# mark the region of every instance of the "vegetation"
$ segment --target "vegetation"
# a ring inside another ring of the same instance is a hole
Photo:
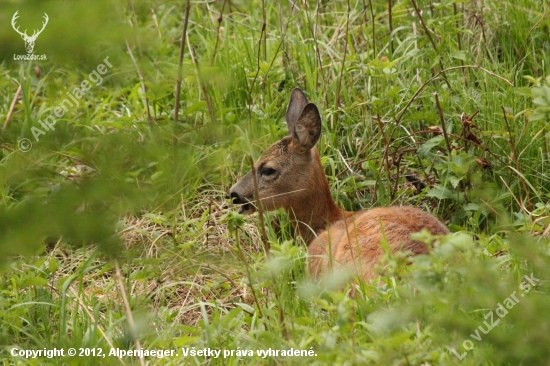
[[[549,363],[550,194],[549,167],[550,74],[549,5],[543,0],[495,1],[358,0],[336,1],[146,1],[136,2],[10,2],[2,5],[1,24],[8,24],[16,10],[21,30],[38,28],[46,12],[50,21],[37,39],[33,54],[48,56],[46,61],[14,61],[14,55],[26,54],[22,38],[7,25],[0,30],[0,128],[0,359],[6,364],[213,364],[540,365]],[[284,213],[266,213],[266,227],[271,256],[264,252],[257,215],[243,218],[224,198],[226,190],[250,168],[247,155],[254,157],[286,132],[283,117],[291,89],[301,87],[323,112],[323,133],[318,147],[337,203],[349,210],[405,204],[418,206],[439,216],[454,233],[438,238],[416,234],[434,248],[429,256],[387,255],[380,267],[380,279],[368,283],[336,273],[317,281],[307,274],[305,246],[293,237]],[[161,357],[110,356],[111,350],[141,350],[175,350],[176,355]],[[47,350],[64,349],[64,356],[27,358],[22,350]],[[88,348],[79,356],[68,356],[68,348]]]

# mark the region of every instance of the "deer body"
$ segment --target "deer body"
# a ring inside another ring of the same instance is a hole
[[[388,207],[356,212],[348,212],[338,208],[331,195],[330,189],[315,145],[321,134],[321,121],[319,112],[316,106],[308,101],[302,90],[295,89],[292,93],[286,115],[289,134],[268,148],[255,164],[258,190],[261,205],[267,210],[284,208],[291,218],[295,233],[307,243],[312,273],[318,275],[332,268],[343,267],[351,270],[368,280],[376,276],[374,269],[384,252],[380,244],[382,240],[386,240],[392,252],[403,250],[418,254],[428,253],[428,249],[425,244],[411,239],[409,235],[425,228],[434,235],[447,234],[449,230],[435,217],[419,209],[411,207]],[[248,214],[255,212],[253,175],[250,171],[230,189],[229,195],[235,204],[241,204],[239,213]]]

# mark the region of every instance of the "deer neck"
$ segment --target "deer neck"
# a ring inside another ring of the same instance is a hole
[[[318,152],[315,149],[314,156],[313,173],[310,178],[308,183],[309,187],[301,197],[297,200],[299,204],[289,209],[288,212],[292,220],[292,224],[296,235],[299,236],[308,244],[312,241],[316,234],[323,232],[334,223],[341,220],[351,214],[337,207],[332,197],[326,176],[325,176]]]

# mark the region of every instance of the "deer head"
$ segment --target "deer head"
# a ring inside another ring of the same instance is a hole
[[[11,20],[11,24],[13,28],[17,33],[21,35],[21,36],[25,42],[25,47],[28,54],[32,53],[34,48],[35,42],[39,34],[43,31],[47,24],[49,19],[46,13],[44,15],[44,21],[40,30],[34,30],[32,36],[28,36],[26,32],[27,30],[23,32],[19,31],[19,27],[15,25],[18,17],[18,11],[16,11]]]
[[[284,209],[296,220],[307,225],[315,231],[326,229],[327,223],[341,217],[341,212],[336,206],[332,199],[330,191],[317,150],[314,146],[320,138],[321,130],[321,120],[319,112],[315,104],[309,103],[304,93],[299,89],[293,89],[286,114],[286,118],[288,129],[288,135],[272,145],[265,151],[255,164],[256,177],[260,202],[255,202],[254,191],[254,179],[251,170],[229,190],[228,197],[236,204],[240,204],[239,213],[244,214],[254,213],[259,203],[267,210]],[[298,231],[307,231],[303,229]]]

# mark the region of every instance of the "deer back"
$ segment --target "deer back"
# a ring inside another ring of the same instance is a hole
[[[377,275],[374,269],[384,254],[384,250],[381,245],[382,241],[386,242],[390,251],[394,254],[398,251],[410,251],[413,255],[426,254],[430,251],[425,243],[411,239],[411,234],[426,229],[434,235],[444,235],[449,233],[448,229],[435,217],[417,208],[405,206],[384,207],[353,213],[346,213],[345,218],[332,224],[326,231],[322,232],[312,240],[308,247],[312,274],[318,275],[329,270],[343,267],[355,273],[360,274],[368,281]]]

